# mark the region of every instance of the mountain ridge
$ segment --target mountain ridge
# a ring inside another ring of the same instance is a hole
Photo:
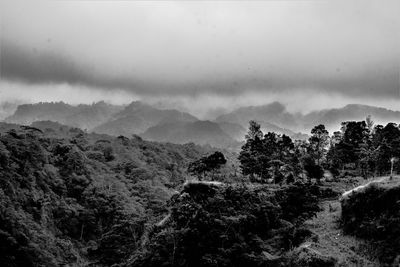
[[[343,121],[356,120],[364,120],[369,114],[376,123],[383,124],[391,121],[400,122],[400,111],[396,111],[385,108],[361,104],[348,104],[343,107],[318,110],[304,114],[289,112],[286,106],[277,101],[258,106],[244,106],[219,116],[213,120],[201,120],[189,113],[174,109],[162,109],[141,101],[134,101],[127,105],[112,105],[100,100],[100,102],[90,104],[71,105],[63,102],[41,102],[34,104],[23,104],[18,106],[13,114],[5,118],[4,122],[30,125],[36,121],[53,121],[73,127],[77,127],[88,131],[104,134],[130,136],[134,134],[169,142],[182,142],[182,140],[195,140],[202,145],[206,141],[213,144],[239,142],[243,141],[250,120],[254,120],[260,123],[264,132],[274,132],[287,135],[294,139],[307,139],[309,135],[305,135],[316,125],[323,123],[332,134]],[[204,139],[194,133],[194,129],[202,132]],[[172,134],[174,130],[182,138],[178,139]],[[216,135],[214,141],[210,137],[213,131]],[[203,125],[204,129],[198,129],[198,125]],[[155,133],[158,129],[161,132]],[[194,122],[199,122],[197,126]],[[164,133],[167,137],[162,137]],[[184,135],[185,131],[188,136]]]

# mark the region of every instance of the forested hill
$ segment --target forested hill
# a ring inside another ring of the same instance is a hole
[[[53,124],[53,128],[48,128],[20,127],[18,125],[0,124],[0,253],[3,266],[59,266],[64,263],[81,266],[91,263],[107,265],[125,258],[135,250],[146,227],[166,212],[167,201],[175,191],[188,177],[186,170],[188,163],[209,152],[209,148],[197,146],[193,144],[179,145],[148,142],[138,137],[131,138],[92,134],[87,134],[79,129]]]
[[[158,266],[213,266],[213,260],[220,266],[257,266],[270,263],[277,264],[299,259],[286,256],[292,245],[299,245],[311,232],[301,228],[302,222],[318,211],[317,198],[319,190],[316,186],[296,185],[281,188],[249,187],[240,183],[214,188],[213,183],[201,182],[182,186],[187,176],[188,163],[199,159],[203,154],[212,152],[208,148],[190,144],[182,145],[164,144],[145,141],[140,138],[112,137],[106,135],[88,134],[77,128],[71,128],[54,123],[41,123],[37,127],[0,124],[0,261],[3,266]],[[170,252],[175,237],[180,238],[176,248],[176,261]],[[231,163],[228,156],[227,169],[223,170],[229,174]],[[223,243],[230,246],[224,251]],[[241,261],[234,261],[235,257]]]
[[[330,136],[324,125],[315,126],[308,141],[293,141],[290,137],[270,132],[264,134],[257,122],[251,120],[246,138],[239,155],[231,154],[227,151],[216,151],[209,146],[198,146],[190,143],[182,145],[144,141],[134,134],[131,138],[95,134],[48,121],[36,122],[30,126],[0,123],[0,262],[5,266],[222,266],[302,266],[342,266],[339,258],[323,254],[303,242],[310,241],[316,244],[319,237],[306,226],[305,222],[319,212],[318,200],[336,197],[353,176],[369,177],[374,175],[391,174],[400,171],[399,157],[400,127],[396,124],[376,125],[368,118],[364,121],[342,122],[342,130]],[[398,197],[390,197],[398,191],[389,190],[390,207],[398,207]],[[367,226],[370,217],[350,215],[350,226],[353,217]],[[391,210],[377,209],[375,218],[392,215]],[[397,258],[396,250],[391,250],[387,262]],[[191,175],[196,176],[197,181],[184,183]],[[372,195],[371,206],[378,199]],[[391,245],[393,240],[384,240],[386,244]],[[324,177],[327,170],[332,178]],[[235,168],[240,165],[241,173]]]

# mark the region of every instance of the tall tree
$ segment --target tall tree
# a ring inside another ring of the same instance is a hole
[[[311,131],[312,136],[309,139],[311,152],[313,156],[316,160],[317,165],[320,165],[321,162],[325,156],[327,151],[327,147],[329,143],[329,132],[324,128],[326,127],[322,124],[315,126]]]
[[[262,143],[263,133],[261,130],[261,125],[254,121],[249,121],[249,127],[248,132],[245,137],[246,143],[242,147],[242,149],[239,155],[240,167],[244,175],[250,175],[250,179],[253,180],[255,179],[255,175],[263,176],[263,171],[260,157],[262,157],[262,152],[263,148]]]

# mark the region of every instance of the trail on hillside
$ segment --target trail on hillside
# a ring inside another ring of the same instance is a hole
[[[374,259],[372,246],[365,241],[349,235],[344,235],[342,230],[339,225],[339,222],[341,214],[341,205],[339,199],[332,199],[328,200],[325,200],[320,203],[322,210],[313,218],[305,222],[305,224],[318,238],[318,240],[309,241],[302,245],[308,247],[317,251],[323,255],[335,257],[338,261],[337,266],[370,266],[372,267],[379,266],[379,262]],[[343,195],[347,195],[364,187],[372,183],[377,183],[386,181],[389,177],[380,177],[345,192]]]
[[[374,179],[366,183],[351,189],[343,193],[342,196],[346,196],[352,193],[353,192],[360,190],[368,186],[373,183],[378,183],[386,181],[390,178],[385,176],[383,177],[379,177],[381,178]]]

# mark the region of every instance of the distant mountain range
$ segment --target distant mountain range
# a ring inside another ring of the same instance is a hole
[[[294,139],[306,139],[312,127],[318,124],[324,124],[330,132],[340,129],[340,122],[351,120],[364,120],[369,114],[376,123],[384,124],[388,122],[400,123],[400,112],[372,106],[353,104],[341,108],[320,110],[304,114],[288,112],[284,105],[278,102],[274,102],[266,105],[242,107],[220,116],[213,121],[203,121],[188,113],[173,109],[162,109],[137,101],[125,106],[108,104],[102,101],[91,105],[79,105],[75,106],[60,102],[29,104],[19,105],[13,115],[6,118],[4,122],[29,125],[35,122],[42,121],[47,125],[50,121],[87,130],[87,131],[118,136],[119,135],[130,136],[134,134],[139,135],[146,139],[163,142],[182,143],[192,142],[203,145],[207,144],[217,147],[239,147],[244,138],[250,120],[254,120],[260,123],[264,132],[274,132],[287,135]]]
[[[317,111],[312,112],[303,116],[303,127],[306,129],[311,129],[314,125],[319,124],[323,124],[332,131],[335,130],[339,130],[341,122],[354,120],[355,121],[363,120],[369,115],[371,116],[373,121],[377,124],[386,124],[390,122],[400,123],[400,111],[395,111],[383,108],[365,105],[355,104],[349,104],[342,108],[328,109]]]
[[[104,123],[93,128],[92,131],[99,133],[114,135],[124,135],[129,136],[133,134],[140,134],[144,132],[149,128],[159,124],[183,122],[194,122],[199,120],[191,114],[171,109],[172,110],[166,109],[164,110],[155,108],[147,104],[136,101],[127,106],[119,112],[113,115],[111,119]]]
[[[311,112],[307,114],[293,113],[288,112],[285,106],[278,102],[274,102],[266,105],[243,107],[226,114],[220,116],[216,118],[216,122],[229,122],[239,124],[246,128],[249,120],[255,120],[261,124],[264,132],[273,131],[291,136],[292,137],[296,135],[296,132],[304,132],[309,133],[313,126],[320,124],[324,124],[331,132],[340,129],[341,122],[353,120],[364,120],[369,114],[377,124],[384,124],[390,122],[400,123],[400,111],[395,111],[383,108],[365,105],[355,104],[351,104],[347,105],[342,108],[331,109],[327,109]]]
[[[163,142],[170,142],[180,144],[191,142],[202,145],[208,144],[215,147],[238,148],[239,142],[222,130],[219,124],[211,121],[198,121],[200,120],[192,122],[173,122],[157,124],[156,126],[151,127],[145,131],[142,135],[145,139]]]
[[[62,102],[42,102],[35,104],[24,104],[18,106],[14,114],[6,118],[5,121],[20,124],[30,124],[36,121],[44,121],[48,120],[71,126],[89,130],[93,129],[93,128],[106,122],[111,119],[113,114],[123,109],[122,106],[111,105],[102,101],[89,105],[82,104],[77,106],[73,106]]]

